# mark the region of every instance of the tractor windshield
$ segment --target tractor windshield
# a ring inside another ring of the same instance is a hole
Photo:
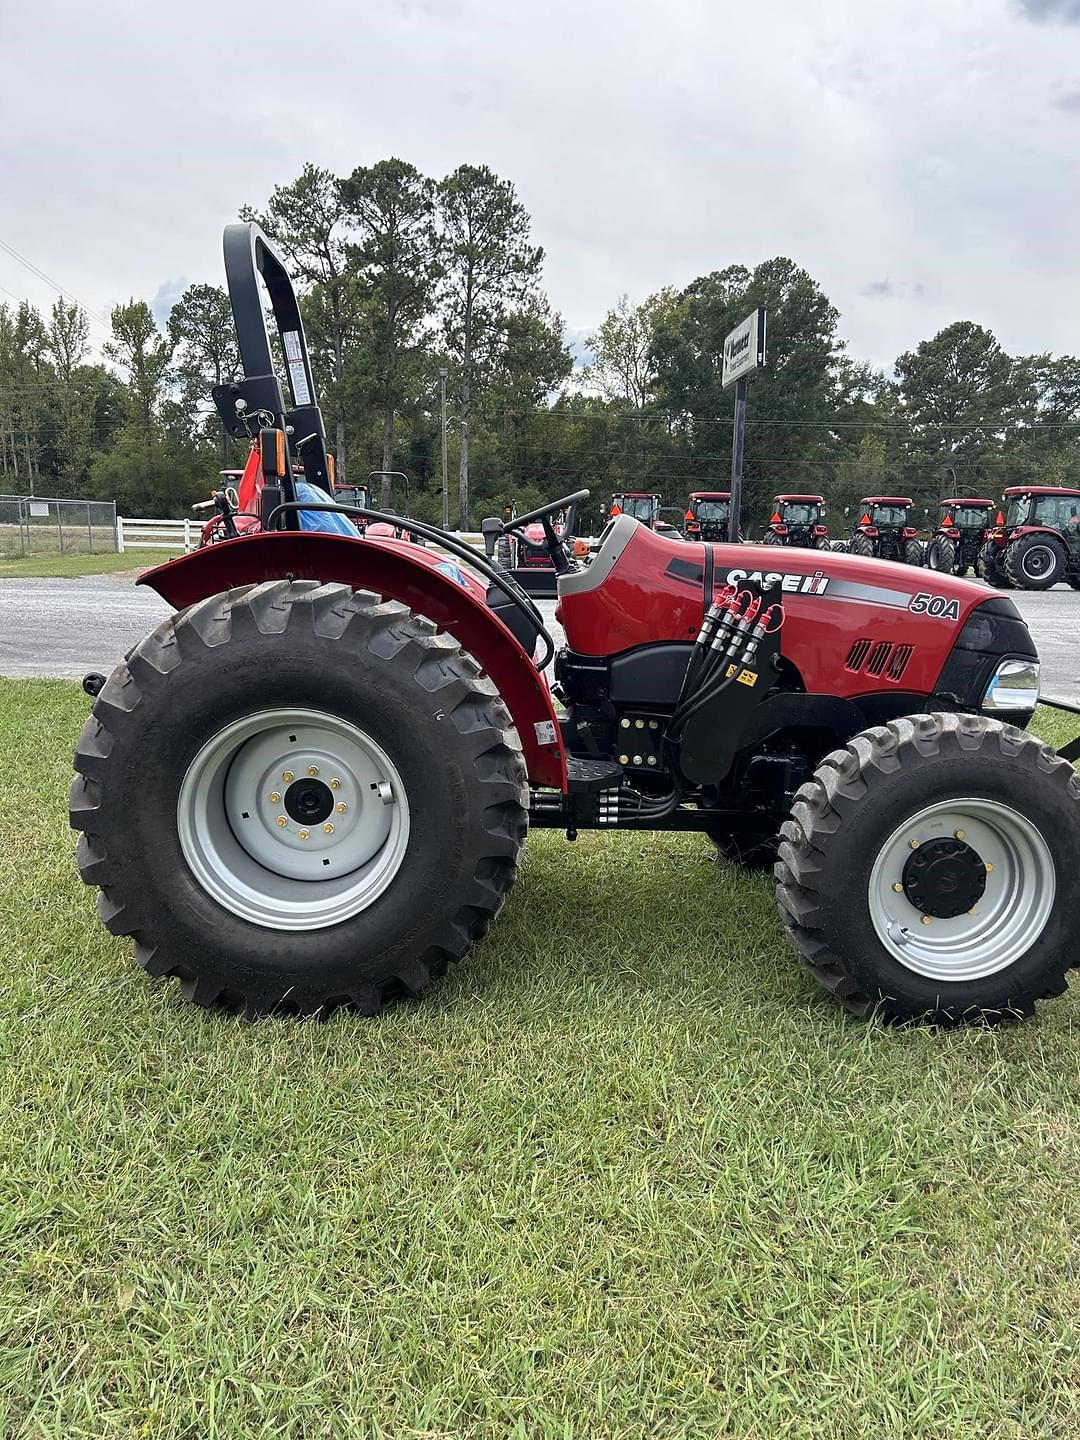
[[[693,502],[693,512],[696,519],[703,522],[726,523],[730,516],[730,502],[723,500],[698,500]]]
[[[1034,510],[1032,519],[1029,523],[1049,526],[1060,530],[1071,529],[1076,530],[1080,524],[1080,496],[1067,495],[1041,495],[1034,497]]]
[[[340,505],[361,508],[368,508],[369,503],[367,487],[362,486],[341,485],[334,488],[333,498]]]
[[[951,507],[943,506],[941,513],[941,523],[950,522],[959,529],[980,530],[991,525],[994,512],[992,507]]]
[[[908,524],[908,512],[907,507],[898,505],[873,505],[869,510],[872,524],[879,528],[902,528]]]
[[[817,504],[803,503],[788,503],[782,507],[781,512],[783,521],[788,524],[798,526],[816,524],[820,517],[820,508]]]
[[[621,512],[647,524],[652,524],[656,517],[657,511],[656,500],[651,496],[614,496],[613,501],[613,507],[618,506]]]

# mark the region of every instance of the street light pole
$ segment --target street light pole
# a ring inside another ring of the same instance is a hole
[[[441,418],[442,480],[442,528],[447,531],[449,527],[448,461],[447,442],[447,413],[446,384],[449,370],[445,367],[441,367],[439,372],[440,378]]]

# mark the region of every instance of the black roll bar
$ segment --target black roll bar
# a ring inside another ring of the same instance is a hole
[[[288,271],[266,234],[253,222],[226,225],[223,240],[225,272],[243,373],[242,381],[214,387],[213,398],[227,430],[235,436],[253,438],[268,414],[270,424],[285,431],[287,443],[286,475],[277,478],[286,503],[296,501],[294,465],[303,465],[304,479],[332,494],[324,423],[318,403],[298,300]],[[268,295],[280,343],[289,403],[277,374],[267,326],[260,275]],[[296,513],[286,512],[285,523],[290,528],[299,528]]]

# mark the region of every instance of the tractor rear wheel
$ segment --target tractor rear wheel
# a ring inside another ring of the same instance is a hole
[[[872,540],[860,532],[855,532],[848,543],[848,553],[865,558],[871,558],[875,552]]]
[[[1071,766],[1035,737],[987,718],[953,713],[911,716],[864,732],[825,758],[812,779],[800,789],[782,834],[776,873],[780,915],[799,957],[819,983],[852,1013],[949,1024],[1031,1015],[1037,1000],[1064,992],[1066,969],[1077,962],[1080,903],[1080,784]]]
[[[1066,549],[1055,539],[1043,533],[1036,532],[1022,536],[1007,546],[1004,555],[1004,569],[1013,586],[1027,590],[1047,590],[1064,577],[1067,561]]]
[[[186,998],[205,1006],[220,1002],[253,1018],[273,1011],[323,1016],[340,1005],[375,1014],[387,997],[418,994],[484,934],[512,885],[527,829],[525,769],[516,732],[495,688],[457,643],[402,605],[339,584],[275,581],[210,597],[163,623],[119,665],[97,697],[78,744],[70,808],[83,880],[100,888],[99,911],[112,934],[133,936],[137,961],[153,976],[179,976]]]
[[[779,546],[784,543],[782,537],[778,536],[773,530],[767,528],[764,533],[763,540],[764,545]]]
[[[917,539],[911,539],[904,542],[902,552],[903,563],[922,568],[925,561],[925,551],[922,542]]]
[[[976,574],[993,587],[1005,589],[1012,588],[1012,583],[1002,565],[1003,550],[992,542],[985,542],[979,550],[976,561]]]
[[[935,536],[930,543],[927,558],[927,563],[929,567],[940,573],[953,573],[956,561],[956,545],[954,540],[947,536]]]

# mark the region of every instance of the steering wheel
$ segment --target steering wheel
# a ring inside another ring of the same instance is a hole
[[[579,501],[589,498],[590,490],[584,489],[554,501],[533,511],[515,517],[501,526],[502,534],[506,535],[519,530],[526,525],[539,521],[544,529],[544,545],[552,561],[554,569],[559,573],[565,573],[573,567],[561,538],[556,534],[551,517],[564,509],[570,512],[564,533],[570,533],[573,509]],[[530,548],[540,548],[522,534],[516,537]]]

